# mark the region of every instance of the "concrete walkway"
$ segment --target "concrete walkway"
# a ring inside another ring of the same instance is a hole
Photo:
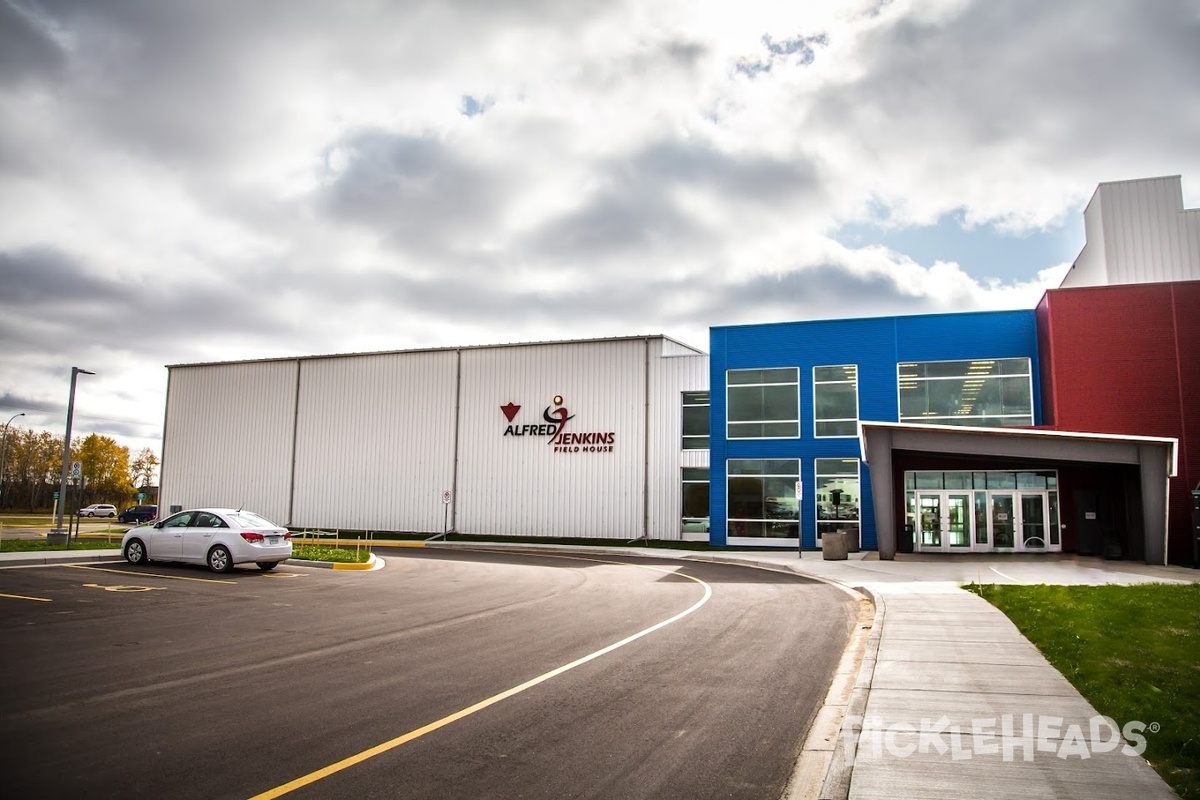
[[[1139,754],[1126,754],[1118,735],[1002,613],[978,596],[959,588],[964,583],[1120,584],[1200,581],[1200,571],[1071,557],[910,557],[888,562],[859,557],[844,561],[824,561],[820,554],[742,553],[720,557],[790,570],[861,590],[875,599],[876,614],[851,697],[845,702],[832,690],[829,703],[845,712],[836,731],[815,729],[805,749],[828,747],[825,778],[818,792],[794,792],[792,796],[861,800],[1000,798],[1152,800],[1177,797]],[[813,759],[801,757],[793,786],[812,785]],[[1153,736],[1135,724],[1129,733]],[[1140,721],[1117,720],[1118,727]]]
[[[855,554],[845,561],[824,561],[820,553],[734,551],[704,553],[647,548],[577,548],[512,543],[513,549],[614,553],[686,560],[731,561],[796,572],[866,594],[874,603],[874,613],[864,612],[797,764],[787,800],[961,800],[965,798],[1020,798],[1024,800],[1157,800],[1177,797],[1139,754],[1126,754],[1117,734],[1002,613],[981,598],[960,588],[964,583],[1089,585],[1158,582],[1200,582],[1200,570],[1063,556],[900,556],[896,561],[878,561],[873,553]],[[120,551],[78,551],[59,553],[17,553],[0,555],[0,567],[60,562],[120,560]],[[1154,735],[1135,726],[1152,720],[1116,720],[1120,728],[1135,722],[1130,741]],[[452,543],[437,547],[470,548],[476,545]]]

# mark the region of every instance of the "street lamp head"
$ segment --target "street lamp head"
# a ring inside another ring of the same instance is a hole
[[[73,366],[73,370],[78,373],[82,374],[93,375],[97,373]]]

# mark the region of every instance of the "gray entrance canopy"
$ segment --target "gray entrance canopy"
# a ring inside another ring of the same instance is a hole
[[[1145,562],[1149,564],[1166,564],[1168,480],[1177,473],[1178,440],[1173,438],[1116,435],[1019,428],[985,428],[862,421],[858,427],[862,457],[869,467],[879,554],[881,559],[894,559],[897,548],[897,484],[893,469],[893,451],[951,456],[989,457],[1028,460],[1032,462],[1073,462],[1086,464],[1136,465],[1139,469]]]

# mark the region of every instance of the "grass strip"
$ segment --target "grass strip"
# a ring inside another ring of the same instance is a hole
[[[1004,612],[1055,668],[1061,672],[1100,714],[1113,718],[1119,726],[1134,720],[1147,724],[1145,758],[1183,800],[1200,800],[1200,584],[1144,584],[1129,586],[1098,586],[994,585],[969,587]]]
[[[292,558],[301,560],[346,563],[364,563],[370,560],[370,552],[368,548],[356,549],[347,549],[325,545],[305,544],[297,544],[294,541]]]
[[[115,535],[110,542],[102,538],[82,538],[72,541],[70,545],[49,545],[45,539],[0,539],[0,552],[27,552],[50,551],[85,550],[105,550],[120,549],[121,535]]]

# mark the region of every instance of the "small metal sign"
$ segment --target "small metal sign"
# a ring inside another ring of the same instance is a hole
[[[450,490],[445,490],[442,494],[442,502],[446,504],[450,503],[452,498],[452,494]]]
[[[81,477],[82,471],[82,465],[80,461],[72,461],[70,467],[70,478],[77,480]]]

